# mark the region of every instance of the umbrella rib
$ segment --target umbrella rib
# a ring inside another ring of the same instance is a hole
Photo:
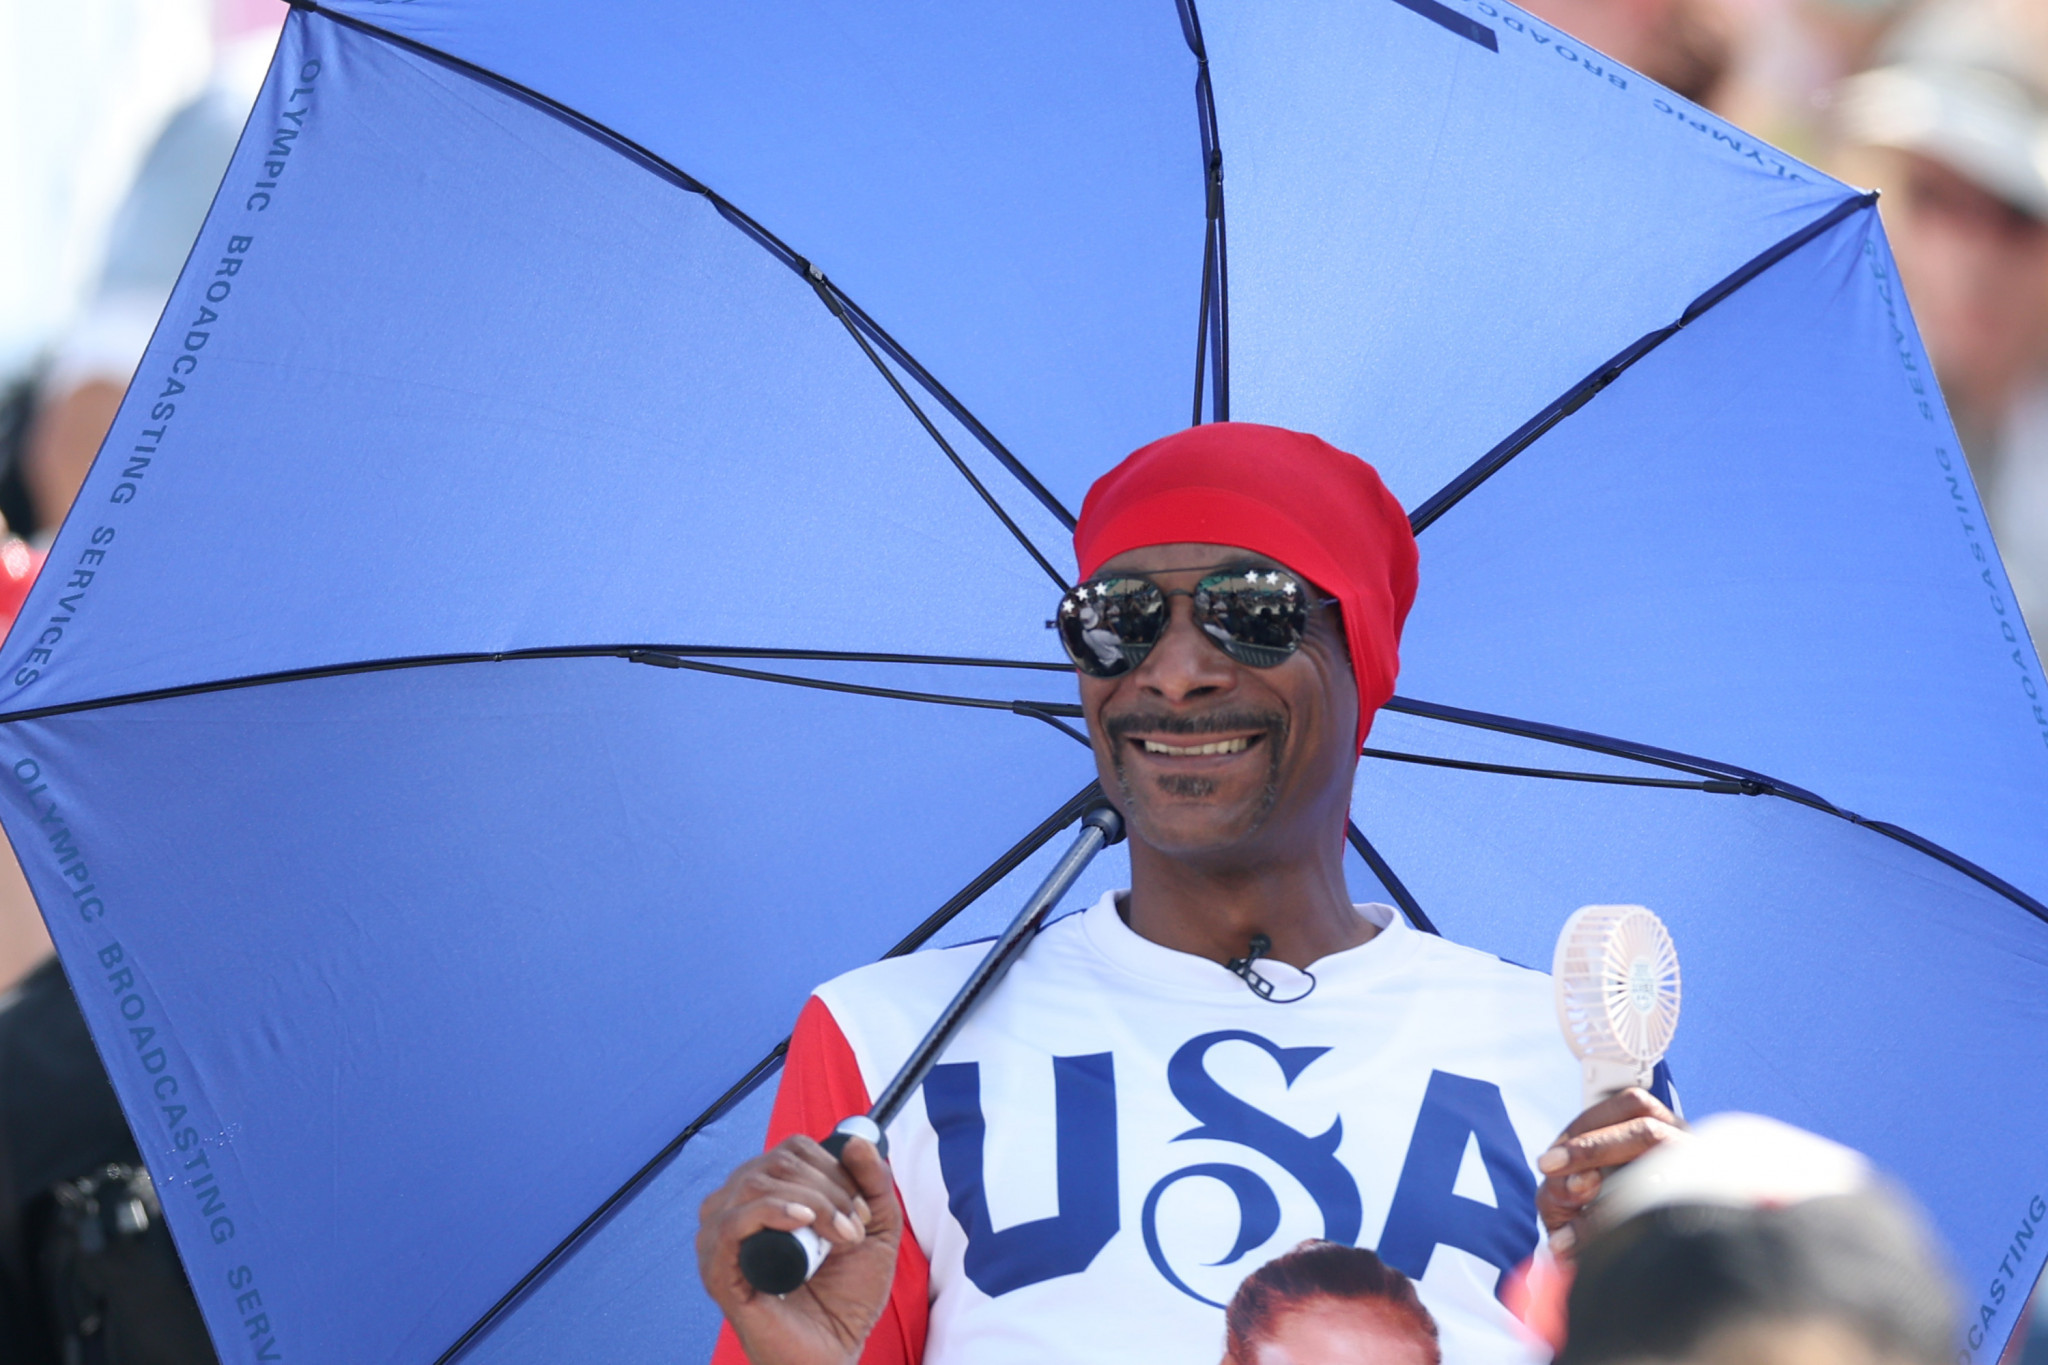
[[[841,324],[854,342],[964,479],[1020,545],[1064,593],[1071,586],[1026,534],[955,450],[853,322],[836,295],[829,279],[813,264],[808,267],[806,276],[822,303]]]
[[[791,1039],[785,1037],[590,1213],[435,1359],[434,1365],[448,1365],[624,1200],[646,1183],[697,1134],[749,1094],[785,1057]],[[883,961],[912,953],[1081,815],[1102,796],[1099,782],[1090,782],[883,954]]]
[[[1707,782],[1674,784],[1710,791],[1775,796],[1863,827],[1926,855],[2009,900],[2044,923],[2048,923],[2048,905],[1968,859],[1906,828],[1844,809],[1810,791],[1748,769],[1638,743],[1552,725],[1395,696],[1383,708],[1395,712],[1557,744],[1694,774]],[[1424,763],[1533,776],[1565,777],[1581,781],[1624,782],[1628,785],[1668,785],[1648,779],[1576,774],[1426,758],[1415,755],[1379,754]]]
[[[1746,778],[1823,807],[1832,808],[1818,796],[1745,769],[1599,734],[1398,696],[1385,703],[1386,710],[1473,728],[1490,730],[1633,760],[1691,774],[1701,778]]]
[[[968,657],[838,651],[679,645],[592,645],[410,656],[310,667],[160,688],[0,713],[0,724],[30,721],[83,712],[247,688],[405,669],[486,663],[597,658],[615,658],[667,667],[721,671],[714,666],[692,663],[695,658],[708,657],[830,662],[907,664],[1070,672],[1070,665]],[[831,683],[788,675],[729,669],[734,675],[902,699],[1015,711],[1039,718],[1081,715],[1079,707],[1066,703],[992,700]]]
[[[726,1091],[605,1200],[436,1358],[434,1365],[446,1365],[455,1359],[513,1303],[624,1200],[641,1186],[698,1133],[753,1090],[755,1086],[773,1072],[785,1057],[790,1040],[786,1036]]]
[[[1354,821],[1347,821],[1347,839],[1392,896],[1414,927],[1440,937],[1440,932],[1390,866],[1365,836]]]
[[[1038,704],[1019,701],[1013,703],[1011,708],[1015,713],[1036,718],[1057,729],[1092,750],[1092,743],[1086,734],[1065,723],[1047,708]],[[1077,706],[1074,713],[1080,712]]]
[[[497,72],[349,14],[327,8],[316,0],[288,0],[290,6],[395,46],[495,86],[568,123],[687,192],[703,197],[719,214],[822,293],[827,289],[847,311],[842,320],[864,332],[974,435],[1006,470],[1064,526],[1071,529],[1076,520],[1056,496],[950,391],[838,286],[813,275],[811,262],[710,187],[640,143],[575,108]]]
[[[1213,262],[1215,247],[1215,222],[1211,220],[1206,230],[1198,310],[1198,323],[1191,425],[1201,425],[1205,374],[1205,358],[1208,341],[1208,325],[1213,274]]]
[[[1046,721],[1086,744],[1086,738],[1052,718],[1059,716],[1080,717],[1083,713],[1079,704],[990,699],[878,687],[709,663],[651,651],[636,651],[630,658],[634,662],[813,689],[905,701],[970,708],[1006,711]]]
[[[1227,270],[1227,241],[1223,179],[1223,162],[1210,69],[1195,0],[1177,0],[1184,39],[1197,62],[1195,93],[1204,171],[1206,228],[1200,296],[1192,425],[1202,424],[1205,350],[1212,353],[1210,389],[1213,421],[1230,420]]]
[[[958,399],[858,304],[835,285],[828,285],[852,319],[892,360],[912,376],[982,443],[991,453],[1062,526],[1070,530],[1078,523],[1074,514]]]
[[[1632,775],[1534,768],[1367,748],[1361,751],[1363,756],[1377,759],[1495,774],[1602,784],[1703,791],[1724,794],[1764,795],[1768,787],[1754,781],[1712,778],[1696,780],[1655,778]]]
[[[1815,220],[1771,246],[1698,296],[1674,322],[1644,335],[1583,378],[1421,504],[1409,515],[1413,531],[1421,532],[1564,419],[1578,410],[1628,369],[1756,277],[1853,214],[1871,208],[1878,198],[1875,191],[1847,197]]]

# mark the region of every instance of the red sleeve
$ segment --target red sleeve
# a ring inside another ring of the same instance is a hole
[[[826,1005],[814,995],[806,1004],[793,1031],[768,1129],[767,1147],[799,1131],[822,1140],[846,1117],[867,1112],[871,1101],[851,1049]],[[929,1307],[929,1265],[907,1221],[889,1299],[862,1352],[861,1365],[920,1365],[925,1349]],[[749,1365],[730,1326],[723,1326],[712,1359],[712,1365]]]

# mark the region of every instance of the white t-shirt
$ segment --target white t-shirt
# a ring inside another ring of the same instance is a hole
[[[1206,1365],[1223,1353],[1223,1307],[1246,1274],[1311,1237],[1367,1247],[1412,1277],[1438,1326],[1445,1365],[1525,1365],[1546,1355],[1494,1297],[1500,1279],[1538,1246],[1534,1160],[1579,1111],[1580,1069],[1559,1034],[1547,976],[1408,928],[1387,905],[1357,907],[1382,930],[1372,941],[1314,963],[1315,990],[1293,1004],[1266,1003],[1220,964],[1153,944],[1130,930],[1111,896],[1046,928],[969,1018],[926,1084],[889,1129],[890,1157],[915,1239],[931,1267],[927,1365],[1114,1361]],[[874,963],[829,982],[816,993],[849,1045],[870,1095],[878,1093],[986,949],[971,945]]]

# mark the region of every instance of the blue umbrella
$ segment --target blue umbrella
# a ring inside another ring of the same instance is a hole
[[[1976,1359],[1995,1356],[2041,1263],[2048,1052],[2048,699],[1866,196],[1791,160],[1499,0],[960,7],[339,0],[298,6],[214,207],[103,452],[6,647],[4,817],[157,1181],[203,1309],[229,1360],[663,1360],[707,1347],[715,1322],[689,1264],[696,1199],[758,1141],[781,1039],[811,984],[883,953],[987,933],[1042,875],[1092,778],[1057,645],[1040,626],[1071,563],[1064,526],[1091,478],[1132,446],[1195,419],[1231,416],[1313,430],[1377,463],[1421,527],[1424,589],[1407,633],[1402,697],[1380,721],[1358,781],[1356,890],[1504,956],[1537,963],[1575,905],[1641,900],[1673,926],[1689,987],[1674,1063],[1694,1112],[1737,1106],[1779,1115],[1869,1150],[1927,1202],[1957,1252]]]

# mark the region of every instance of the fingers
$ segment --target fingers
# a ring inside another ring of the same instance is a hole
[[[1536,1162],[1544,1177],[1536,1201],[1544,1226],[1552,1232],[1552,1249],[1559,1255],[1568,1255],[1575,1238],[1574,1223],[1598,1197],[1604,1184],[1604,1172],[1623,1166],[1658,1146],[1683,1135],[1682,1123],[1663,1105],[1640,1088],[1630,1088],[1588,1108]]]
[[[782,1143],[788,1157],[800,1162],[831,1182],[833,1187],[843,1195],[837,1206],[837,1212],[845,1215],[864,1229],[873,1217],[870,1205],[859,1184],[840,1158],[835,1158],[817,1142],[807,1137],[795,1136]],[[882,1173],[884,1188],[893,1192],[893,1179],[877,1153],[875,1160]],[[783,1168],[785,1173],[799,1168]]]
[[[815,1187],[800,1183],[756,1179],[748,1181],[749,1198],[737,1199],[725,1214],[733,1236],[740,1239],[763,1227],[793,1231],[800,1227],[810,1227],[822,1240],[841,1248],[857,1244],[867,1236],[865,1220],[855,1211],[820,1193]]]
[[[725,1184],[707,1199],[699,1214],[704,1228],[714,1241],[735,1243],[763,1227],[789,1231],[808,1226],[829,1243],[845,1248],[865,1239],[873,1211],[847,1171],[810,1138],[794,1136],[737,1169]]]
[[[800,1163],[828,1179],[851,1195],[857,1192],[854,1182],[840,1161],[827,1152],[820,1143],[806,1136],[794,1135],[764,1154],[759,1160],[773,1160],[781,1170],[794,1171],[797,1167],[793,1163]]]
[[[795,1365],[842,1365],[857,1358],[889,1299],[904,1227],[889,1168],[870,1143],[849,1142],[843,1165],[808,1138],[792,1138],[739,1167],[703,1202],[697,1239],[698,1274],[750,1360]],[[830,1246],[830,1252],[801,1289],[780,1295],[759,1290],[749,1281],[740,1263],[741,1242],[766,1227],[793,1232],[808,1226]]]
[[[1596,1171],[1578,1172],[1566,1177],[1546,1179],[1539,1189],[1537,1199],[1538,1211],[1546,1228],[1555,1231],[1573,1223],[1598,1197],[1602,1184],[1601,1172]]]
[[[1684,1125],[1665,1105],[1643,1088],[1632,1086],[1608,1096],[1582,1112],[1566,1129],[1561,1139],[1641,1118],[1655,1119],[1678,1129]]]
[[[1641,1087],[1629,1087],[1596,1103],[1581,1113],[1539,1159],[1538,1167],[1546,1176],[1623,1164],[1683,1130],[1683,1123],[1663,1104]]]
[[[891,1224],[900,1219],[892,1171],[876,1146],[865,1139],[856,1137],[846,1142],[839,1164],[842,1174],[850,1180],[863,1223],[871,1225],[870,1231],[880,1231],[876,1223]]]
[[[1682,1130],[1671,1121],[1645,1115],[1562,1138],[1538,1158],[1538,1168],[1547,1178],[1563,1178],[1624,1165],[1659,1145],[1681,1135]],[[1580,1181],[1583,1189],[1588,1182]]]

